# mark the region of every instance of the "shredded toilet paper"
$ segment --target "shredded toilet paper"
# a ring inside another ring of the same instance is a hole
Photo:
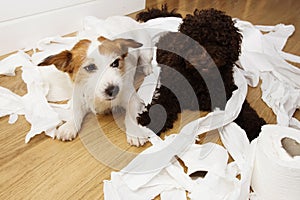
[[[24,110],[24,106],[22,100],[22,98],[18,95],[5,88],[1,87],[0,88],[0,103],[1,101],[0,117],[2,117],[8,115],[10,116],[9,123],[12,124],[17,121],[17,119],[18,115],[22,115],[25,113]]]
[[[241,68],[234,68],[234,80],[238,88],[227,103],[224,111],[217,110],[184,126],[179,133],[171,135],[163,139],[156,136],[150,138],[152,145],[138,156],[123,169],[118,172],[112,172],[110,180],[104,180],[104,198],[108,200],[121,200],[125,199],[142,200],[149,200],[159,195],[162,200],[177,199],[182,200],[188,197],[193,200],[204,199],[218,200],[275,199],[298,199],[300,184],[299,159],[290,157],[280,146],[280,140],[284,137],[290,137],[300,142],[298,130],[286,126],[300,129],[300,122],[292,115],[300,106],[300,70],[286,61],[300,63],[300,57],[282,51],[288,38],[294,31],[294,26],[281,24],[274,26],[255,26],[249,22],[236,19],[236,24],[243,36],[241,56],[238,63]],[[0,75],[14,76],[16,67],[22,67],[22,78],[27,86],[28,93],[22,97],[5,88],[0,87],[0,117],[9,115],[9,123],[15,123],[19,115],[25,115],[27,121],[31,124],[31,128],[25,139],[26,143],[36,135],[44,132],[51,137],[55,136],[56,127],[70,117],[70,103],[64,104],[54,103],[58,101],[69,100],[72,94],[72,84],[67,74],[60,72],[53,66],[37,67],[38,63],[46,57],[70,48],[81,39],[108,34],[106,28],[111,27],[112,19],[118,19],[120,23],[129,18],[120,16],[104,20],[93,17],[85,17],[83,30],[73,37],[64,37],[56,36],[39,41],[34,48],[40,50],[31,56],[22,51],[18,51],[0,62]],[[250,144],[245,132],[236,124],[232,122],[238,115],[247,93],[247,84],[255,88],[258,84],[261,79],[262,98],[277,116],[277,122],[280,126],[264,126],[260,136]],[[160,35],[167,31],[176,32],[183,19],[170,17],[153,19],[145,23],[139,23],[132,21],[132,30],[139,29],[145,30],[152,36],[153,42],[157,41]],[[155,88],[159,83],[159,69],[154,61],[154,73],[147,77],[138,93],[145,102],[150,103]],[[209,143],[201,145],[195,143],[196,138],[205,132],[218,129],[224,147],[214,143]],[[207,174],[203,177],[193,178],[193,174],[200,171]],[[187,173],[182,166],[176,158],[180,159],[187,168]],[[233,158],[233,162],[228,163],[229,155]],[[250,191],[250,185],[254,191]]]
[[[62,112],[68,113],[70,109],[60,109],[56,108],[56,110],[52,107],[60,107],[49,104],[50,100],[54,102],[67,100],[71,98],[73,87],[71,81],[68,75],[60,71],[54,66],[37,67],[32,61],[29,55],[21,51],[8,57],[0,62],[1,73],[5,75],[15,75],[14,71],[17,67],[22,66],[22,78],[27,86],[27,94],[21,97],[15,94],[6,88],[0,87],[0,98],[1,102],[0,111],[0,117],[8,115],[10,116],[9,123],[14,123],[17,121],[18,115],[25,115],[26,120],[31,124],[31,128],[25,138],[25,143],[29,142],[31,138],[43,132],[47,135],[53,138],[55,134],[56,128],[66,117]]]
[[[279,24],[275,26],[254,26],[249,22],[237,20],[236,26],[241,30],[243,37],[240,59],[240,63],[244,70],[246,71],[249,84],[254,87],[258,85],[258,80],[262,79],[261,91],[262,89],[262,98],[277,116],[277,123],[284,126],[291,126],[300,129],[300,121],[292,117],[294,113],[300,106],[300,84],[299,80],[300,74],[300,70],[296,67],[286,61],[292,61],[296,63],[300,63],[300,57],[282,51],[288,38],[292,35],[295,29],[293,25],[287,25]],[[261,31],[267,32],[264,35]]]
[[[30,56],[21,50],[16,53],[11,55],[4,59],[0,61],[0,74],[10,76],[15,76],[15,71],[17,67],[24,66],[32,66],[32,64],[30,61]]]

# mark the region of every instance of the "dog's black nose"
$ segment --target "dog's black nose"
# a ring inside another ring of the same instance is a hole
[[[105,94],[106,92],[107,96],[112,97],[116,97],[119,92],[119,87],[117,86],[112,85],[108,86],[105,90]]]

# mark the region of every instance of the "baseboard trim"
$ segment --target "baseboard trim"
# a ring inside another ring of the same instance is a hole
[[[0,56],[20,49],[33,47],[37,41],[43,38],[58,35],[65,35],[80,30],[82,27],[82,19],[86,16],[95,16],[99,18],[105,18],[114,15],[126,15],[145,8],[145,0],[132,0],[128,1],[118,0],[99,0],[70,7],[52,11],[4,22],[0,23]]]

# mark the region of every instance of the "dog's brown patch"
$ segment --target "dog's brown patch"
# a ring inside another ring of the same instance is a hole
[[[47,57],[44,61],[39,64],[38,66],[44,66],[54,64],[56,67],[58,69],[69,74],[73,82],[79,69],[85,60],[87,56],[87,51],[91,42],[92,41],[84,39],[86,40],[80,40],[70,51],[66,50],[58,54]]]
[[[84,62],[87,57],[87,51],[89,46],[91,42],[90,40],[81,40],[75,45],[71,51],[73,56],[72,60],[70,63],[69,68],[68,66],[68,71],[72,71],[72,78],[73,80],[78,71],[80,67]]]
[[[119,68],[122,74],[126,73],[125,72],[125,69],[124,64],[125,66],[124,60],[125,58],[128,54],[128,48],[138,48],[142,46],[142,44],[131,39],[118,39],[110,40],[102,36],[101,36],[97,39],[102,43],[101,46],[100,44],[98,49],[100,54],[107,55],[115,55],[117,60],[118,58],[119,60]]]
[[[125,62],[124,58],[126,57],[122,57],[119,61],[119,66],[120,72],[123,76],[125,73]]]
[[[120,56],[125,57],[126,56],[128,52],[128,48],[138,48],[142,46],[142,44],[131,39],[118,39],[110,40],[102,36],[100,36],[97,40],[103,43],[100,45],[99,46],[99,52],[104,55],[110,55],[117,54],[115,55]]]

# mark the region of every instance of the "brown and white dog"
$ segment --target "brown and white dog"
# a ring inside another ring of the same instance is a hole
[[[74,92],[71,99],[73,115],[70,120],[59,127],[55,137],[63,141],[68,141],[74,139],[81,127],[82,121],[87,113],[92,112],[96,114],[100,114],[117,107],[122,107],[126,110],[125,119],[125,125],[128,144],[140,146],[148,141],[149,129],[145,128],[138,124],[136,119],[138,115],[144,108],[143,102],[137,94],[133,84],[137,66],[142,66],[145,76],[152,72],[151,62],[153,55],[150,49],[141,48],[143,45],[147,47],[151,46],[151,39],[148,35],[141,34],[137,37],[131,34],[131,37],[125,38],[108,39],[102,36],[91,40],[87,39],[80,40],[71,50],[66,50],[46,58],[38,66],[50,65],[54,64],[58,69],[69,74],[74,84]],[[138,42],[132,38],[136,38],[140,41]]]

